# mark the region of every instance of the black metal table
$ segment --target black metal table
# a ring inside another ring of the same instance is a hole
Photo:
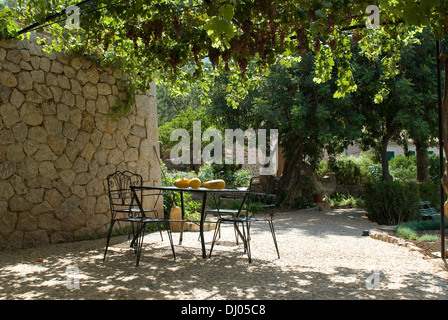
[[[180,193],[182,216],[182,220],[184,219],[185,209],[183,198],[183,192],[194,193],[202,193],[203,195],[200,220],[199,224],[200,234],[202,253],[203,259],[207,256],[206,252],[204,234],[204,227],[207,196],[210,193],[240,193],[244,196],[243,205],[249,192],[248,188],[234,189],[220,189],[196,188],[180,188],[173,186],[130,186],[131,190],[134,196],[137,197],[134,189],[167,191],[178,192]],[[181,234],[180,243],[182,242],[182,226],[181,230]],[[242,204],[240,208],[242,208]]]

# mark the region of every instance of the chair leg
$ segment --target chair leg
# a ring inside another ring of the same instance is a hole
[[[136,229],[135,222],[131,222],[131,227],[132,231],[129,232],[128,237],[128,241],[130,238],[132,233],[132,240],[130,242],[130,247],[135,249],[133,250],[136,251],[136,247],[138,242],[138,231],[139,233],[138,226]]]
[[[140,225],[137,232],[136,255],[137,255],[136,260],[136,266],[140,265],[139,264],[140,259],[142,250],[143,242],[145,233],[146,223],[142,223],[138,224]]]
[[[278,246],[277,244],[275,232],[273,223],[270,219],[269,222],[270,227],[274,242],[278,257],[280,260],[280,256]]]
[[[129,241],[130,239],[131,241],[130,245],[130,247],[132,247],[134,242],[134,238],[132,240],[131,239],[131,235],[132,233],[133,237],[135,237],[134,223],[132,221],[131,223],[131,228],[128,233],[128,239]]]
[[[166,224],[166,228],[168,235],[168,236],[172,250],[173,254],[173,258],[176,259],[174,244],[172,235],[169,223]]]
[[[236,244],[238,247],[239,243],[239,239],[238,241],[239,238],[237,230],[238,230],[237,223],[238,222],[234,223],[234,232]]]
[[[212,251],[214,246],[217,239],[217,236],[220,231],[220,228],[221,222],[219,219],[216,224],[213,238],[210,250],[209,258],[211,257]]]
[[[250,240],[249,231],[249,225],[247,222],[247,229],[244,225],[244,222],[239,222],[234,224],[234,228],[243,241],[244,249],[244,253],[248,254],[249,262],[251,262]],[[238,223],[241,223],[241,227],[242,231],[238,227]]]
[[[141,227],[139,227],[136,236],[137,241],[136,242],[136,256],[137,254],[136,261],[136,267],[137,265],[138,267],[141,256],[144,239],[146,227],[146,223],[140,223]],[[171,231],[169,228],[169,223],[167,226],[167,231],[173,253],[174,260],[175,258],[176,260],[175,250],[172,236]]]
[[[250,222],[247,222],[246,231],[245,244],[249,262],[250,264],[252,261],[251,256],[250,239]]]
[[[103,261],[105,261],[106,256],[108,248],[110,241],[110,239],[112,232],[115,221],[116,220],[111,220],[111,221],[109,229],[107,238],[106,242],[106,246],[104,254]]]
[[[159,232],[161,237],[161,241],[163,241],[162,228],[159,224]]]
[[[247,249],[247,242],[246,229],[244,225],[244,222],[238,222],[234,224],[234,226],[236,237],[240,237],[243,242],[244,248],[244,253],[246,253]],[[238,223],[241,223],[241,227],[242,231],[241,232],[239,227],[238,229]],[[238,245],[238,240],[237,243]]]

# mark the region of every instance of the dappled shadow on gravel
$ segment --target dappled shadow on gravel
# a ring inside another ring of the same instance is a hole
[[[315,214],[311,212],[305,213],[298,222],[295,216],[289,213],[279,216],[276,225],[282,259],[276,259],[271,236],[268,230],[258,225],[260,235],[254,236],[254,261],[250,265],[241,245],[237,247],[232,240],[233,232],[228,229],[227,237],[217,246],[212,258],[202,259],[197,233],[185,233],[185,243],[181,246],[176,243],[177,260],[173,259],[167,239],[162,242],[159,234],[151,234],[146,241],[140,266],[136,267],[134,252],[129,247],[126,237],[115,237],[105,262],[103,262],[104,239],[9,252],[0,255],[0,299],[86,299],[90,300],[105,299],[129,299],[224,300],[261,299],[265,300],[334,299],[447,299],[447,282],[443,272],[436,274],[429,270],[408,270],[403,273],[383,267],[377,274],[358,263],[354,255],[352,265],[345,263],[326,265],[325,259],[312,264],[305,260],[306,252],[300,247],[286,246],[294,242],[295,236],[324,238],[332,236],[357,236],[364,226],[361,214],[353,212],[333,212]],[[321,224],[328,224],[330,215],[343,214],[340,224],[326,234]],[[212,233],[206,233],[208,249]],[[337,261],[340,257],[330,257],[327,261]],[[328,252],[322,252],[322,256],[327,256]],[[373,243],[377,243],[372,239],[366,239]],[[76,275],[73,270],[79,271]]]
[[[321,237],[326,237],[330,235],[339,235],[344,234],[352,236],[361,236],[363,229],[368,228],[376,227],[377,225],[369,221],[362,210],[350,209],[340,209],[317,211],[313,209],[309,209],[293,213],[289,212],[279,213],[276,216],[275,222],[278,226],[276,229],[278,233],[289,232],[291,228],[298,230],[306,236]]]
[[[433,287],[446,287],[446,280],[434,278],[433,274],[419,272],[405,277],[404,281],[394,288],[382,288],[382,283],[387,283],[387,275],[379,274],[379,288],[368,288],[366,284],[369,275],[365,271],[354,268],[335,268],[330,274],[307,266],[281,267],[274,263],[257,260],[249,266],[245,257],[238,252],[208,259],[191,256],[190,252],[179,251],[179,258],[173,261],[169,248],[160,248],[156,257],[151,256],[151,250],[147,251],[140,266],[136,268],[133,263],[133,253],[129,251],[115,252],[103,263],[98,251],[68,253],[62,256],[49,256],[42,262],[27,262],[24,268],[21,261],[11,261],[1,266],[2,271],[0,277],[1,289],[0,298],[5,299],[195,299],[264,299],[382,299],[447,299],[448,295],[442,290],[438,293],[431,292]],[[74,284],[66,270],[68,265],[76,265],[79,269],[79,289],[69,289],[66,284]]]

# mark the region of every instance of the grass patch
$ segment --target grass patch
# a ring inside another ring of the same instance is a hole
[[[405,239],[421,241],[434,242],[438,240],[438,235],[432,234],[425,234],[424,231],[433,230],[440,230],[440,221],[426,220],[420,221],[412,221],[399,224],[397,226],[395,234],[400,237]],[[448,225],[448,222],[445,223],[445,229]],[[423,233],[423,235],[419,234]]]
[[[398,226],[396,230],[396,235],[402,238],[412,240],[416,240],[418,237],[418,233],[413,229],[408,227],[402,226]]]
[[[418,241],[435,242],[438,240],[438,236],[434,234],[425,234],[421,236],[418,239]]]

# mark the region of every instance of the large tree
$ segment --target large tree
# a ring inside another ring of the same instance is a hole
[[[360,136],[364,119],[357,109],[352,107],[349,97],[338,99],[333,99],[333,93],[336,87],[335,80],[319,85],[314,80],[316,59],[314,53],[304,53],[299,62],[296,58],[289,64],[283,64],[279,63],[271,67],[269,75],[265,77],[263,82],[256,90],[252,90],[245,98],[239,101],[237,110],[231,111],[226,105],[225,79],[212,90],[212,102],[209,107],[208,111],[213,118],[221,121],[221,126],[231,128],[278,129],[279,137],[279,142],[285,161],[279,188],[286,193],[285,203],[292,204],[295,198],[300,196],[301,181],[300,176],[303,172],[304,162],[315,165],[321,159],[323,149],[328,149],[335,153],[340,152],[351,142]]]
[[[437,87],[437,71],[436,66],[434,38],[428,29],[419,38],[421,44],[416,44],[409,47],[404,51],[400,64],[400,77],[407,80],[404,83],[407,88],[407,95],[409,98],[409,106],[398,118],[405,131],[401,137],[412,139],[416,147],[417,181],[424,183],[429,181],[428,160],[428,147],[436,145],[438,141],[438,130],[437,92],[433,89]]]
[[[364,149],[375,148],[378,152],[381,159],[383,180],[392,180],[389,170],[387,150],[389,142],[394,140],[406,145],[409,139],[413,139],[417,147],[419,181],[425,181],[425,153],[427,158],[427,148],[437,135],[438,131],[437,120],[437,93],[434,89],[437,81],[436,74],[435,47],[433,38],[427,31],[416,37],[414,42],[402,50],[401,58],[397,65],[399,73],[393,80],[387,80],[388,95],[380,102],[375,104],[373,97],[378,90],[379,84],[378,80],[381,74],[381,64],[368,62],[364,57],[357,55],[356,61],[357,67],[355,77],[358,81],[358,88],[351,101],[359,106],[365,118],[364,129],[361,138],[361,143]]]

